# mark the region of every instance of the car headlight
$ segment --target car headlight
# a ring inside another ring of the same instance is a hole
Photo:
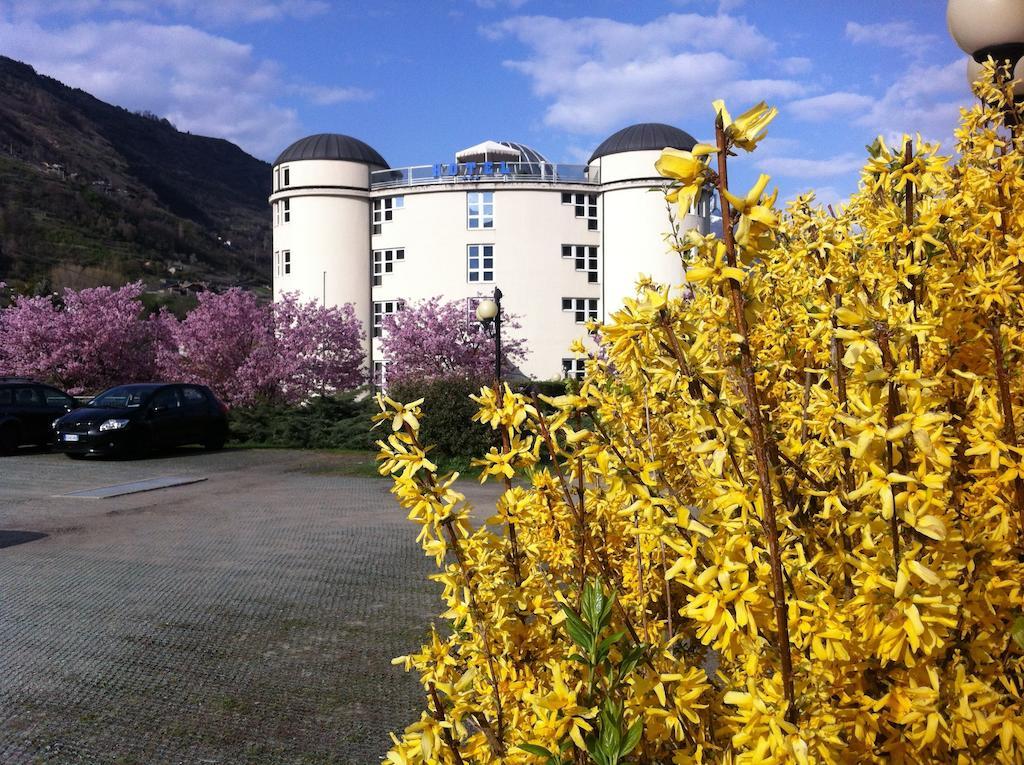
[[[104,431],[115,430],[124,428],[131,422],[127,419],[109,419],[101,424],[99,427],[99,431],[103,432]]]
[[[61,418],[56,418],[51,424],[51,429],[56,429],[58,424],[59,423]]]

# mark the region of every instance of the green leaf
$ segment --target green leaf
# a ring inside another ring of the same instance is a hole
[[[1020,647],[1024,648],[1024,615],[1016,617],[1018,618],[1012,624],[1010,632],[1013,639]]]
[[[562,608],[566,616],[565,627],[566,631],[574,642],[589,654],[593,645],[594,638],[589,628],[572,609],[563,605]]]
[[[645,649],[643,645],[634,645],[627,651],[619,665],[619,674],[620,678],[624,678],[633,671],[643,658]]]
[[[614,645],[618,643],[625,635],[625,631],[619,631],[601,641],[598,647],[599,651],[603,650],[606,652]]]
[[[594,580],[585,584],[581,602],[581,616],[591,627],[595,632],[599,632],[599,619],[604,600],[603,589],[600,578],[595,578]]]
[[[598,616],[599,631],[603,630],[610,622],[612,609],[616,599],[616,594],[613,590],[606,599],[602,592],[601,606],[601,610]]]
[[[608,765],[608,761],[597,736],[591,736],[586,739],[587,751],[591,759],[598,765]]]
[[[641,738],[643,730],[643,722],[642,718],[638,718],[629,729],[619,751],[620,757],[625,757],[637,746]]]
[[[518,748],[531,754],[544,757],[550,759],[554,757],[554,754],[545,748],[541,746],[533,744],[520,744]]]

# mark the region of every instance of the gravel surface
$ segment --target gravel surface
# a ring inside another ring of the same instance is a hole
[[[389,495],[387,480],[329,475],[334,455],[282,451],[228,451],[212,454],[183,449],[169,457],[135,461],[73,462],[60,455],[32,453],[0,459],[0,763],[97,763],[153,765],[168,763],[376,763],[387,750],[389,732],[416,720],[423,705],[418,683],[389,660],[418,647],[438,609],[437,586],[425,578],[433,569],[415,543],[416,531]],[[131,481],[178,476],[206,478],[203,482],[107,499],[68,498],[61,494]]]

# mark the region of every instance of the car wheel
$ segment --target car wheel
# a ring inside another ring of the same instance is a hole
[[[6,455],[11,454],[16,451],[19,445],[19,439],[17,431],[14,426],[5,426],[0,429],[0,454]]]
[[[220,433],[203,441],[203,447],[208,451],[217,451],[223,449],[226,439],[225,434]]]

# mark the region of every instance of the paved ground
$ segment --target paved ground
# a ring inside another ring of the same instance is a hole
[[[436,586],[424,578],[432,569],[415,544],[415,531],[387,493],[388,481],[328,474],[334,457],[299,452],[231,450],[215,454],[183,450],[171,457],[131,462],[73,462],[59,455],[27,454],[0,459],[0,763],[96,763],[153,765],[179,763],[375,763],[387,749],[389,732],[416,720],[422,702],[417,682],[389,660],[418,646],[436,610]],[[171,476],[207,477],[205,482],[116,498],[85,500],[53,496],[133,480]]]

